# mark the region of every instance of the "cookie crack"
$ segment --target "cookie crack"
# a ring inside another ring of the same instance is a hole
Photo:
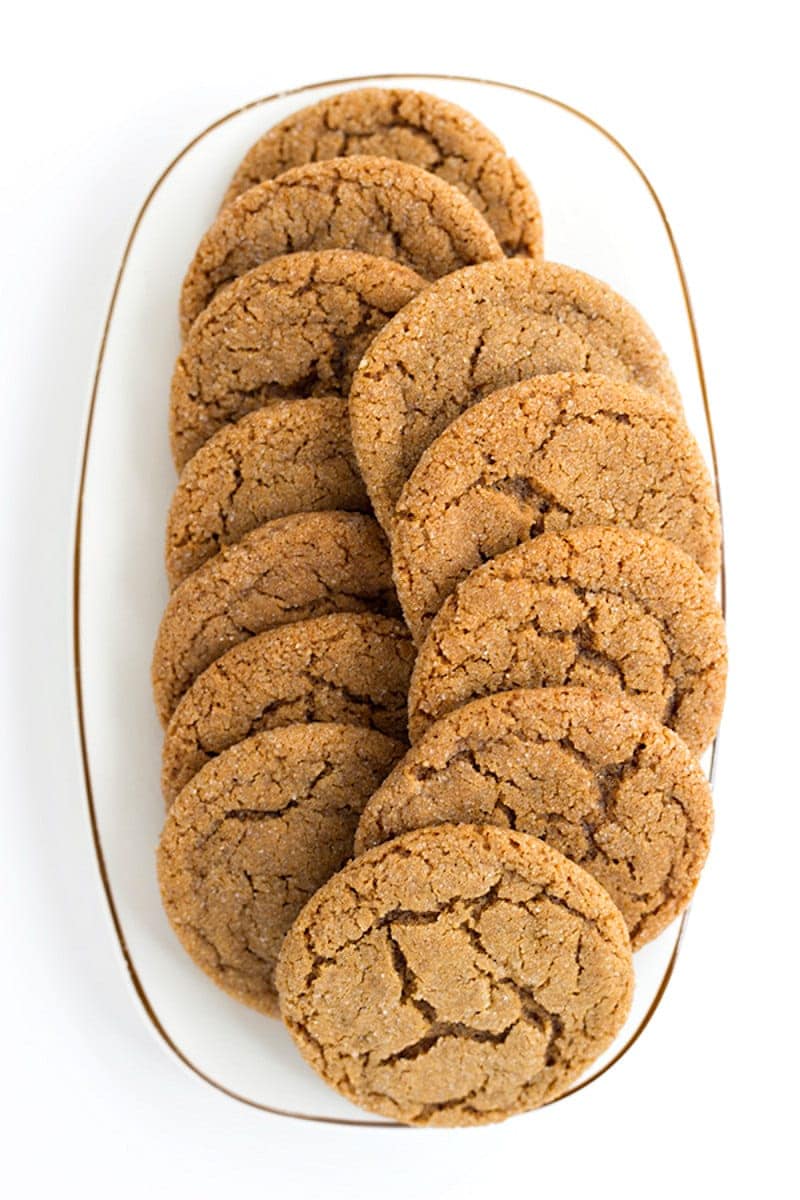
[[[380,1066],[392,1065],[398,1062],[415,1059],[425,1054],[443,1040],[451,1039],[498,1045],[503,1045],[519,1023],[517,1019],[505,1029],[497,1033],[476,1028],[457,1022],[433,1022],[430,1033],[401,1050],[373,1061]]]
[[[524,1019],[542,1032],[547,1034],[547,1043],[544,1057],[546,1067],[554,1067],[560,1058],[559,1042],[564,1032],[563,1022],[559,1015],[549,1010],[537,1000],[534,991],[519,984],[517,980],[507,975],[497,976],[489,972],[481,971],[491,982],[509,987],[515,994],[520,1002],[521,1016],[514,1024],[518,1024],[520,1019]],[[492,958],[483,943],[475,923],[491,904],[485,902],[483,897],[473,908],[468,918],[461,926],[480,955],[491,963]],[[563,907],[578,917],[582,922],[586,920],[585,916],[577,912],[564,902]],[[543,895],[550,901],[556,899],[544,891]],[[476,961],[476,967],[481,970],[480,961]]]
[[[225,820],[236,820],[244,822],[270,820],[279,819],[299,805],[299,800],[292,800],[278,810],[267,810],[248,808],[242,808],[227,810],[224,815]],[[243,872],[248,878],[247,872]]]

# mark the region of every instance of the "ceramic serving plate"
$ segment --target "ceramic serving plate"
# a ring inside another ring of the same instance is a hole
[[[179,346],[177,304],[182,277],[198,241],[213,218],[233,170],[254,139],[294,110],[343,88],[375,84],[424,88],[466,107],[499,135],[534,183],[543,209],[546,257],[581,268],[608,282],[640,308],[667,351],[683,395],[688,421],[714,468],[714,453],[698,343],[678,253],[659,199],[637,164],[618,142],[589,118],[552,99],[524,89],[470,79],[407,76],[333,81],[265,98],[225,116],[196,137],[167,168],[144,201],[124,252],[103,336],[89,408],[76,523],[75,570],[75,653],[78,719],[88,804],[101,876],[118,942],[136,993],[152,1029],[184,1064],[208,1083],[253,1106],[299,1118],[377,1125],[326,1087],[303,1062],[280,1024],[245,1008],[223,994],[193,965],[174,937],[160,906],[153,856],[164,816],[159,784],[161,734],[150,692],[149,668],[153,639],[168,595],[162,558],[165,518],[175,478],[167,440],[167,404],[171,371]],[[684,923],[677,923],[636,956],[636,997],[630,1019],[614,1046],[578,1086],[585,1086],[627,1052],[655,1011],[675,965]]]

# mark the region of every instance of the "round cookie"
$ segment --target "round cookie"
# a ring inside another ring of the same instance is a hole
[[[265,524],[211,559],[180,584],[171,595],[160,624],[153,655],[152,678],[157,709],[164,725],[190,684],[222,653],[253,635],[273,627],[337,611],[397,613],[397,602],[391,579],[391,564],[385,540],[375,521],[367,515],[338,512],[298,513]]]
[[[356,456],[378,519],[388,531],[400,492],[425,449],[463,410],[495,390],[533,376],[563,371],[591,371],[621,382],[635,382],[680,409],[680,399],[665,356],[647,325],[632,306],[603,283],[584,273],[559,264],[516,259],[470,267],[430,286],[384,327],[369,347],[353,379],[350,397],[350,417]]]
[[[392,528],[393,571],[401,606],[416,641],[421,641],[432,618],[458,582],[480,564],[528,538],[581,525],[618,524],[662,535],[684,548],[713,579],[720,569],[720,518],[714,490],[699,448],[681,416],[656,397],[631,384],[619,384],[598,375],[562,373],[532,378],[495,393],[463,412],[426,450],[400,494]]]
[[[223,207],[251,187],[301,164],[354,155],[377,155],[406,161],[429,171],[461,190],[490,223],[506,255],[523,254],[541,258],[541,219],[537,197],[517,164],[508,157],[500,141],[468,112],[447,101],[427,93],[401,89],[367,88],[336,94],[290,115],[260,138],[249,151],[236,172],[226,194]]]
[[[162,791],[168,805],[208,760],[258,731],[303,722],[333,722],[371,727],[397,739],[406,739],[408,685],[414,658],[413,646],[403,622],[373,614],[346,612],[290,623],[251,637],[219,657],[196,679],[172,714],[165,736],[162,758]]]
[[[711,742],[721,717],[726,675],[726,648],[722,615],[707,577],[683,551],[661,537],[626,528],[586,526],[561,533],[548,533],[521,544],[483,565],[462,581],[442,606],[418,655],[409,690],[409,733],[415,742],[435,720],[478,697],[517,688],[570,685],[595,686],[601,691],[626,692],[654,717],[676,731],[696,754]]]
[[[170,407],[170,435],[174,459],[179,469],[221,426],[277,400],[315,395],[347,395],[354,371],[368,343],[389,319],[425,286],[420,276],[397,262],[353,251],[299,252],[265,263],[232,284],[206,308],[188,335],[173,372]]]
[[[226,545],[234,543],[257,526],[290,513],[333,509],[368,512],[369,504],[352,449],[346,401],[339,397],[313,397],[276,402],[220,429],[186,464],[174,493],[167,521],[166,564],[170,585],[175,586]]]
[[[402,753],[402,746],[374,730],[336,724],[295,725],[255,735],[208,763],[182,792],[168,813],[158,849],[158,869],[163,905],[177,935],[192,959],[222,988],[237,999],[270,1015],[278,1015],[273,973],[283,936],[306,900],[351,856],[354,831],[363,805]]]
[[[304,907],[285,939],[275,975],[282,1017],[303,1055],[328,1083],[366,1110],[412,1125],[474,1125],[496,1121],[547,1102],[562,1094],[613,1040],[629,1012],[633,986],[630,946],[624,922],[605,890],[587,873],[541,841],[526,834],[488,826],[444,825],[406,834],[367,852],[330,879]]]
[[[357,156],[301,165],[252,188],[223,209],[201,241],[183,283],[180,309],[183,334],[222,287],[269,259],[296,251],[341,249],[361,251],[400,262],[426,279],[435,279],[467,265],[504,257],[502,250],[488,223],[459,190],[424,170],[391,158]]]
[[[401,761],[369,801],[361,817],[355,843],[355,854],[410,830],[443,823],[492,824],[537,836],[588,871],[607,891],[625,918],[634,951],[655,937],[688,905],[707,856],[713,820],[710,789],[703,771],[684,742],[628,697],[607,695],[589,688],[551,688],[504,692],[475,701],[436,722]]]

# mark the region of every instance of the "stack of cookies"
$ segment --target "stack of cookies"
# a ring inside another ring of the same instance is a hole
[[[714,584],[721,564],[717,499],[663,351],[640,315],[606,285],[575,269],[543,261],[541,220],[534,191],[496,137],[460,108],[424,93],[369,88],[331,97],[274,127],[248,152],[186,274],[180,306],[184,343],[173,374],[169,428],[179,480],[167,520],[166,566],[172,590],[153,652],[153,689],[165,731],[162,785],[168,811],[158,855],[164,908],[189,955],[226,991],[269,1016],[281,1015],[301,1052],[326,1081],[364,1109],[409,1124],[456,1125],[492,1122],[561,1096],[621,1030],[633,992],[632,953],[662,931],[689,903],[707,854],[712,822],[710,790],[697,758],[713,739],[721,714],[727,653]]]

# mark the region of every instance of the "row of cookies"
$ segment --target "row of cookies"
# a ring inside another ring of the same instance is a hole
[[[410,303],[372,340],[349,395],[352,436],[369,495],[391,541],[394,581],[418,650],[408,695],[411,748],[369,801],[358,823],[355,860],[308,904],[285,941],[277,971],[282,1014],[302,1052],[328,1082],[370,1111],[421,1124],[481,1124],[547,1102],[563,1092],[616,1035],[629,1009],[633,951],[655,938],[688,905],[707,857],[713,818],[710,789],[697,759],[716,733],[724,697],[726,654],[723,620],[713,591],[722,556],[719,512],[712,483],[686,421],[665,359],[638,315],[604,286],[566,268],[514,262],[468,268],[439,281]],[[583,868],[621,920],[599,945],[595,917],[593,955],[586,957],[588,899],[573,905],[548,881],[545,904],[531,879],[542,881],[544,847],[559,854],[558,882],[575,881],[564,863]],[[469,872],[441,903],[419,903],[440,855],[485,858],[477,900]],[[394,966],[353,1009],[355,978],[375,966],[376,941],[387,937]],[[521,1007],[495,1014],[495,989],[511,979]],[[395,909],[387,915],[376,903],[375,875],[384,870]],[[360,936],[336,937],[336,904],[357,922]],[[503,875],[513,860],[524,902]],[[493,984],[476,1002],[475,977]],[[359,895],[358,919],[349,915],[354,891]]]
[[[299,285],[301,342],[315,290],[347,252],[298,253],[252,270],[208,305],[217,314],[176,369],[172,429],[177,461],[184,430],[208,441],[185,468],[170,518],[168,559],[175,590],[155,661],[162,714],[174,710],[165,745],[165,795],[175,798],[160,851],[165,903],[185,945],[216,980],[258,1008],[274,1011],[272,968],[293,913],[350,854],[353,838],[360,857],[309,902],[287,942],[278,976],[285,1018],[302,1051],[332,1084],[372,1111],[418,1123],[465,1123],[499,1118],[557,1096],[616,1033],[631,1001],[630,948],[650,939],[686,905],[706,854],[711,817],[707,784],[687,747],[660,723],[664,714],[700,747],[719,714],[725,647],[704,572],[713,578],[719,562],[719,527],[713,492],[684,422],[665,358],[638,314],[599,282],[568,268],[485,255],[486,265],[457,270],[370,326],[337,330],[337,367],[359,364],[350,394],[351,433],[370,498],[391,539],[395,583],[420,654],[411,683],[411,750],[378,788],[403,751],[400,711],[413,655],[408,637],[391,617],[332,612],[308,618],[308,575],[342,533],[342,519],[361,521],[362,548],[378,531],[369,517],[301,509],[367,506],[338,382],[333,396],[274,402],[229,426],[221,423],[307,383],[285,314],[292,287],[273,297],[269,290],[315,258],[314,289]],[[431,978],[445,961],[461,982],[477,972],[507,981],[532,924],[552,973],[579,964],[578,976],[549,1013],[520,976],[498,1032],[494,1014]],[[248,158],[286,165],[285,146],[320,146],[336,97],[322,121],[310,110]],[[500,878],[512,862],[532,885],[529,900],[509,893],[515,923],[488,952],[479,929],[506,903]],[[484,895],[456,870],[441,906],[417,904],[440,855],[481,866]],[[340,990],[319,987],[329,963],[307,953],[322,933],[356,955]],[[355,892],[375,919],[356,944],[346,933]],[[563,909],[571,905],[571,930],[588,957],[564,951]],[[374,982],[352,1012],[352,975],[359,966]],[[306,587],[285,596],[299,543]],[[469,936],[456,945],[449,923],[456,909]],[[417,945],[398,909],[428,928]],[[230,262],[207,237],[204,261]],[[353,581],[326,581],[327,604]],[[356,552],[351,576],[364,584],[363,563]],[[604,1015],[587,1034],[587,1011]],[[348,154],[365,148],[344,138]]]
[[[372,335],[430,279],[465,263],[503,257],[499,242],[479,209],[499,212],[502,232],[535,250],[540,239],[537,201],[490,134],[453,107],[430,98],[376,91],[332,100],[270,132],[257,146],[258,175],[240,195],[229,195],[216,222],[202,240],[184,281],[180,313],[186,341],[173,376],[170,417],[174,461],[184,469],[168,519],[167,568],[175,590],[158,635],[153,668],[158,710],[166,723],[190,683],[226,649],[255,633],[285,622],[342,609],[393,611],[385,592],[388,564],[374,523],[342,514],[369,508],[353,459],[345,401],[353,371]],[[334,573],[343,560],[350,580],[324,580],[325,597],[317,596],[308,572],[315,547],[332,552]],[[317,135],[337,123],[362,131],[332,159]],[[295,581],[293,603],[286,603],[284,579],[273,581],[275,603],[266,607],[263,596],[280,558],[280,573]],[[426,147],[436,142],[448,156],[432,174]],[[176,739],[167,736],[165,792],[171,798],[169,758]],[[301,514],[332,509],[331,515],[312,520]],[[288,514],[296,519],[282,525],[266,524]],[[183,783],[192,761],[174,776]],[[293,553],[299,540],[301,563]]]
[[[480,695],[520,687],[584,684],[626,691],[701,754],[719,725],[726,674],[725,632],[714,589],[721,562],[721,522],[714,487],[683,410],[666,357],[639,313],[604,284],[567,267],[513,260],[467,268],[442,279],[417,296],[374,338],[353,380],[349,412],[357,461],[379,519],[391,541],[393,574],[403,612],[419,650],[408,702],[412,742],[436,718]]]
[[[542,252],[537,198],[495,137],[461,109],[423,94],[373,89],[334,97],[293,116],[259,140],[238,171],[216,221],[203,237],[184,280],[180,321],[187,336],[171,381],[170,428],[175,463],[182,472],[167,521],[167,571],[173,591],[159,631],[152,667],[157,706],[165,725],[198,676],[227,649],[264,630],[338,610],[397,612],[382,535],[368,515],[370,505],[354,460],[346,404],[352,374],[372,336],[430,280],[468,263],[502,259],[505,251]]]
[[[528,705],[540,706],[548,700],[581,711],[586,741],[599,740],[589,711],[606,707],[598,692],[610,694],[621,729],[628,696],[661,729],[673,731],[684,762],[705,751],[716,731],[722,710],[727,666],[724,625],[714,590],[721,563],[721,521],[714,486],[686,419],[666,358],[639,314],[604,285],[565,267],[516,261],[465,269],[427,288],[375,337],[355,377],[350,398],[351,425],[359,466],[391,544],[394,577],[403,613],[419,648],[409,691],[409,733],[414,748],[394,776],[407,779],[388,827],[366,817],[356,848],[374,845],[378,827],[397,833],[436,821],[464,820],[485,812],[486,799],[476,800],[474,776],[498,726],[505,729],[516,712],[521,752],[531,751]],[[578,840],[546,786],[552,826],[547,839],[570,855]],[[663,898],[672,917],[687,903],[692,890],[666,887],[667,861],[661,856]],[[498,796],[516,757],[508,745],[488,774]],[[529,824],[513,819],[514,829],[543,830],[542,804],[527,797]],[[653,842],[661,814],[657,805],[639,834]],[[711,827],[708,793],[696,764],[692,773],[705,800],[705,835]],[[442,752],[458,765],[437,790]],[[645,926],[657,932],[665,923],[650,914]],[[640,915],[631,936],[641,944]],[[696,882],[702,855],[688,874]]]
[[[161,787],[170,810],[162,844],[161,875],[167,909],[189,952],[231,993],[269,1014],[277,1011],[272,972],[283,934],[305,898],[350,856],[360,809],[404,751],[413,645],[399,613],[386,540],[374,519],[352,449],[346,403],[352,375],[374,333],[432,279],[467,263],[502,259],[505,250],[541,254],[540,219],[535,195],[493,135],[456,107],[419,94],[376,90],[339,97],[297,115],[262,139],[243,165],[248,187],[232,186],[217,220],[202,240],[186,275],[180,304],[184,344],[172,377],[170,439],[180,476],[167,519],[166,566],[172,591],[157,636],[152,669],[156,705],[165,730]],[[210,906],[198,886],[208,867],[170,868],[168,846],[201,847],[206,826],[223,858],[226,832],[258,861],[244,876],[260,878],[259,899],[237,913],[242,893],[232,877]],[[288,795],[286,821],[258,822],[267,810],[277,819]],[[250,839],[241,835],[250,819],[255,822]]]

